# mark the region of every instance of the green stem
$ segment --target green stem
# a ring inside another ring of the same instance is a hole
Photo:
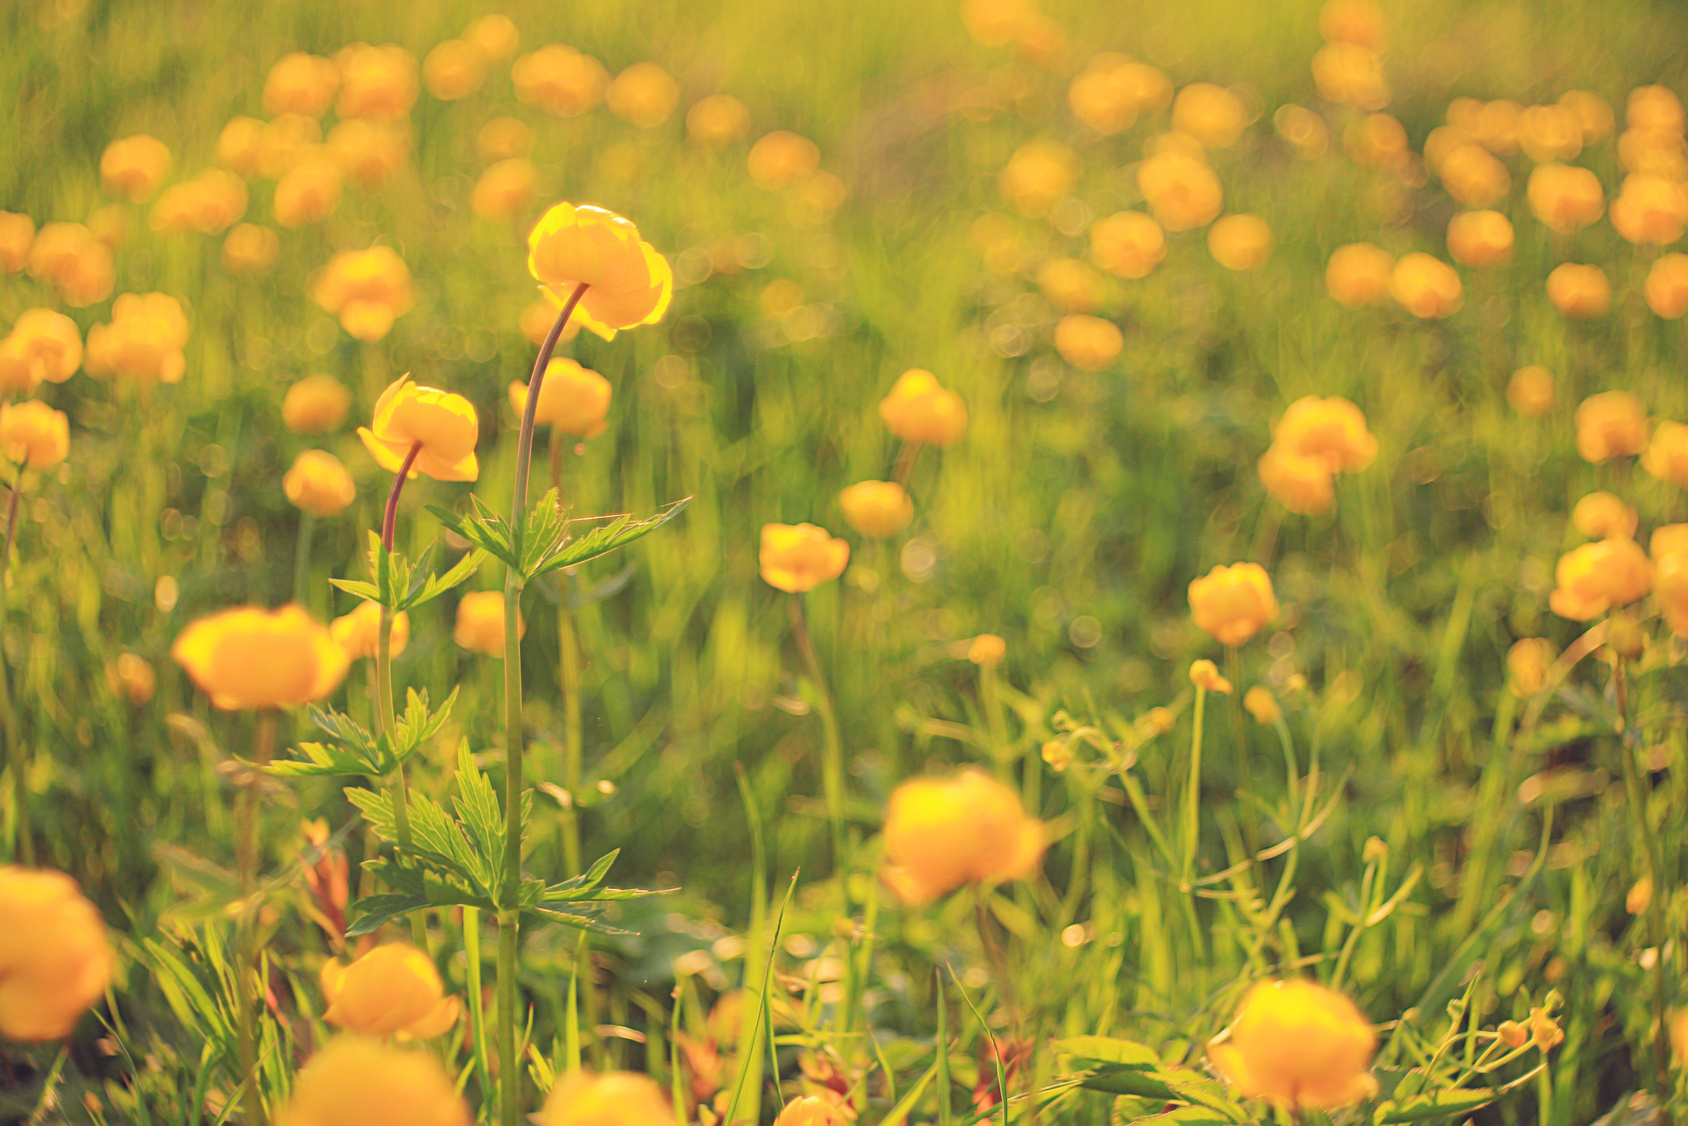
[[[469,996],[472,1042],[478,1081],[482,1094],[482,1105],[490,1104],[492,1097],[492,1081],[484,1015],[480,920],[480,909],[466,906],[463,910],[463,939],[467,965],[466,982]]]
[[[258,1037],[255,1021],[264,996],[256,968],[259,952],[256,900],[259,868],[261,806],[259,790],[262,776],[261,769],[270,760],[277,729],[277,714],[272,708],[258,713],[252,760],[255,766],[248,779],[242,801],[242,833],[237,864],[242,897],[239,931],[240,960],[238,966],[237,1047],[241,1080],[244,1085],[244,1121],[251,1126],[263,1126],[266,1120],[259,1082]]]
[[[4,745],[0,747],[0,766],[9,780],[13,798],[13,828],[16,856],[25,866],[34,864],[33,838],[28,813],[28,796],[24,748],[18,731],[16,710],[11,705],[5,647],[5,608],[6,582],[22,492],[21,470],[13,483],[7,508],[6,528],[3,547],[0,551],[0,714],[3,718]]]
[[[836,872],[842,877],[845,867],[845,844],[843,810],[844,778],[842,742],[833,704],[803,613],[801,595],[793,594],[789,601],[793,632],[804,660],[808,677],[811,681],[822,720],[825,740],[823,767],[823,785],[832,834]]]
[[[379,732],[391,735],[397,724],[391,673],[391,636],[394,614],[392,607],[384,603],[380,607],[376,656],[377,727]],[[382,529],[382,546],[387,555],[392,552],[395,538],[397,506],[404,483],[422,447],[422,442],[414,442],[397,473],[386,504]],[[392,780],[392,797],[397,843],[402,852],[409,853],[412,848],[412,835],[408,807],[408,786],[403,761],[396,765]],[[418,949],[427,952],[428,946],[425,913],[419,909],[410,913],[412,939]]]

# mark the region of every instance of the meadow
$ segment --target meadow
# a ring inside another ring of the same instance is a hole
[[[1688,1109],[1688,736],[1688,116],[1687,14],[1667,5],[1363,0],[1085,4],[1039,0],[363,5],[31,0],[0,11],[0,140],[0,1122],[276,1126],[759,1126],[1474,1122],[1662,1126]]]

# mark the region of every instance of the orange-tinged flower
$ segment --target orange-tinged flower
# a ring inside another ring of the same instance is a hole
[[[1413,315],[1422,319],[1444,318],[1456,312],[1463,305],[1463,292],[1461,280],[1454,268],[1426,253],[1411,252],[1396,262],[1389,281],[1389,292],[1400,305]]]
[[[1253,562],[1240,562],[1229,566],[1217,565],[1208,575],[1197,578],[1189,584],[1188,597],[1193,621],[1202,630],[1229,647],[1240,645],[1256,634],[1278,614],[1278,606],[1270,578],[1264,568]]]
[[[1446,240],[1450,256],[1461,265],[1473,268],[1484,268],[1503,264],[1511,258],[1515,234],[1511,222],[1502,213],[1492,210],[1460,211],[1449,220]]]
[[[1179,90],[1172,107],[1171,123],[1173,128],[1195,139],[1198,144],[1207,149],[1226,148],[1237,141],[1248,121],[1248,113],[1241,99],[1228,89],[1207,82],[1193,82]]]
[[[332,454],[321,450],[305,450],[298,455],[283,479],[283,488],[289,502],[303,511],[319,517],[329,517],[340,514],[356,497],[356,488],[351,476],[341,461]]]
[[[32,393],[44,381],[62,384],[82,366],[83,344],[77,325],[68,317],[51,309],[33,308],[20,313],[10,333],[0,343],[0,392]]]
[[[1659,85],[1644,85],[1633,88],[1629,95],[1626,110],[1626,122],[1633,127],[1682,134],[1688,121],[1685,117],[1682,103],[1674,92],[1667,87]]]
[[[1083,314],[1069,314],[1056,324],[1054,342],[1057,351],[1067,363],[1080,370],[1097,371],[1106,368],[1121,351],[1124,343],[1123,332],[1111,321]]]
[[[1518,137],[1519,145],[1530,159],[1540,163],[1574,159],[1583,149],[1583,129],[1581,121],[1574,111],[1561,104],[1531,106],[1525,109],[1519,119]]]
[[[1675,180],[1659,175],[1637,174],[1626,177],[1618,196],[1611,205],[1610,216],[1613,227],[1629,242],[1637,244],[1666,245],[1677,241],[1682,237],[1688,216],[1688,189]]]
[[[535,413],[536,424],[553,426],[563,433],[582,438],[592,438],[604,430],[612,396],[612,386],[602,375],[568,358],[555,356],[547,366]],[[509,399],[518,416],[522,416],[526,405],[528,384],[513,381],[509,387]]]
[[[1479,144],[1463,144],[1443,156],[1436,170],[1450,196],[1469,207],[1487,208],[1505,198],[1510,191],[1511,179],[1506,167],[1490,152]]]
[[[1641,456],[1641,465],[1650,474],[1656,478],[1681,488],[1688,488],[1688,425],[1667,420],[1659,422],[1655,428],[1648,448]]]
[[[132,706],[142,707],[152,699],[156,688],[156,673],[150,662],[135,653],[124,652],[105,668],[107,684],[113,694],[127,700]]]
[[[588,286],[574,313],[583,325],[605,339],[612,339],[617,331],[661,321],[672,297],[673,277],[669,264],[650,244],[642,240],[634,223],[616,214],[593,206],[575,206],[565,202],[556,204],[546,211],[529,235],[528,269],[557,308],[562,308],[578,284]]]
[[[969,769],[949,778],[918,778],[902,783],[892,793],[886,815],[883,835],[886,861],[883,879],[906,904],[927,904],[966,884],[1026,879],[1036,874],[1045,845],[1044,824],[1027,816],[1017,792],[981,771]]]
[[[743,102],[729,94],[720,93],[702,97],[689,108],[686,121],[688,138],[711,148],[719,148],[739,140],[747,134],[750,124],[750,114]]]
[[[331,107],[340,84],[340,69],[334,60],[293,51],[276,61],[267,75],[262,95],[264,112],[273,117],[285,114],[295,114],[318,119]]]
[[[1667,252],[1656,259],[1650,268],[1644,286],[1644,293],[1647,304],[1656,315],[1668,319],[1678,319],[1688,312],[1688,255]]]
[[[475,214],[487,219],[508,219],[529,208],[537,194],[538,171],[530,160],[519,157],[496,162],[485,169],[472,190],[470,204]]]
[[[323,1015],[327,1022],[356,1033],[375,1036],[395,1036],[401,1040],[433,1038],[454,1027],[462,1011],[458,998],[445,996],[443,984],[430,956],[408,944],[395,943],[376,947],[346,966],[333,959],[323,964],[320,981],[327,1007]]]
[[[1055,258],[1046,263],[1039,271],[1037,280],[1044,296],[1062,312],[1088,312],[1095,309],[1101,298],[1102,279],[1093,269],[1078,259],[1068,258]]]
[[[1000,47],[1014,42],[1023,35],[1040,14],[1035,0],[964,0],[961,9],[962,20],[970,36],[983,46]]]
[[[50,469],[62,463],[68,455],[69,445],[68,416],[37,400],[29,400],[19,403],[0,403],[0,455],[17,466],[39,469]]]
[[[1514,372],[1507,385],[1506,396],[1509,404],[1515,412],[1526,417],[1543,417],[1551,411],[1556,401],[1556,390],[1553,376],[1546,368],[1539,365],[1527,365]]]
[[[283,400],[282,415],[284,425],[293,433],[326,433],[337,429],[343,423],[351,405],[351,392],[332,375],[317,373],[305,377],[290,386]]]
[[[760,573],[765,582],[777,589],[792,593],[803,593],[834,579],[843,573],[851,550],[845,540],[833,537],[824,529],[808,523],[793,525],[769,523],[762,526],[759,555]]]
[[[338,686],[348,667],[348,657],[326,629],[295,604],[271,612],[255,606],[238,607],[196,620],[179,635],[172,649],[172,656],[219,709],[263,709],[321,701]]]
[[[349,179],[365,188],[374,189],[384,184],[404,165],[410,149],[409,131],[403,123],[360,119],[348,119],[337,123],[327,138],[326,147],[329,154]]]
[[[483,85],[489,60],[479,47],[463,39],[448,39],[435,46],[424,59],[422,69],[423,83],[431,95],[443,101],[459,100],[477,91]]]
[[[1673,555],[1688,555],[1688,524],[1679,523],[1658,526],[1649,540],[1649,555],[1656,562],[1661,562],[1667,557]]]
[[[1357,472],[1369,466],[1377,454],[1378,443],[1367,427],[1365,416],[1355,404],[1339,395],[1326,398],[1306,396],[1291,404],[1273,429],[1274,443],[1293,455],[1320,458],[1331,472]]]
[[[337,316],[348,333],[365,342],[379,341],[389,333],[396,317],[408,311],[413,301],[410,271],[403,260],[390,247],[378,245],[362,251],[340,251],[332,257],[313,286],[312,297],[324,310]]]
[[[369,118],[379,120],[390,120],[407,115],[419,95],[417,61],[410,52],[394,44],[379,46],[357,43],[340,50],[334,58],[342,74],[336,111],[340,118]]]
[[[360,427],[357,433],[378,464],[390,473],[399,471],[415,446],[421,447],[412,463],[409,477],[425,474],[440,481],[473,481],[479,476],[475,448],[479,435],[479,422],[473,405],[462,396],[415,384],[405,375],[387,387],[376,403],[370,428]]]
[[[757,140],[747,155],[747,167],[753,182],[764,189],[778,190],[790,187],[806,179],[817,170],[820,160],[819,146],[807,138],[785,130],[778,130],[767,134]]]
[[[518,326],[524,338],[536,347],[543,344],[555,322],[558,314],[556,309],[548,299],[542,297],[524,308],[518,316]],[[581,325],[577,318],[571,317],[558,338],[559,343],[569,342],[579,335]]]
[[[156,201],[149,212],[148,223],[153,231],[165,234],[182,234],[194,232],[213,236],[222,234],[245,214],[248,203],[248,191],[243,181],[236,174],[220,169],[206,169],[190,180],[172,185]]]
[[[1582,140],[1585,147],[1595,144],[1610,136],[1614,127],[1614,116],[1610,105],[1598,95],[1583,90],[1571,90],[1562,94],[1558,100],[1559,105],[1573,114],[1582,129]]]
[[[1333,42],[1317,51],[1311,60],[1311,71],[1320,94],[1329,101],[1369,110],[1379,110],[1389,103],[1392,93],[1383,69],[1382,59],[1376,51],[1361,44],[1346,42]]]
[[[520,32],[515,23],[506,15],[494,13],[474,19],[464,30],[463,38],[478,48],[487,59],[501,62],[513,57],[520,44]]]
[[[1068,103],[1076,118],[1102,135],[1114,135],[1123,132],[1135,123],[1141,111],[1164,103],[1164,99],[1170,97],[1170,86],[1160,72],[1121,53],[1102,52],[1092,58],[1083,72],[1074,78],[1068,88]]]
[[[1025,216],[1035,218],[1047,215],[1055,202],[1069,194],[1079,178],[1082,168],[1078,155],[1064,144],[1048,138],[1037,138],[1018,147],[998,177],[998,187],[1003,200]]]
[[[264,122],[250,116],[238,115],[228,122],[219,133],[215,149],[217,163],[244,178],[249,179],[259,174],[266,127]]]
[[[1556,589],[1550,593],[1549,604],[1555,614],[1571,620],[1588,621],[1615,607],[1628,605],[1646,596],[1652,584],[1655,565],[1632,539],[1610,538],[1582,545],[1562,555],[1556,567]]]
[[[61,872],[0,865],[0,917],[6,924],[0,931],[0,1038],[24,1042],[46,1041],[69,1036],[82,1014],[105,994],[116,961],[99,911],[81,893],[75,881]]]
[[[1220,674],[1214,662],[1207,659],[1198,659],[1191,664],[1188,675],[1193,685],[1203,690],[1229,695],[1234,694],[1234,686],[1230,680]]]
[[[852,1116],[846,1114],[834,1097],[818,1095],[808,1095],[792,1099],[781,1111],[775,1121],[774,1126],[851,1126]]]
[[[1223,190],[1217,177],[1200,156],[1179,148],[1166,148],[1144,160],[1138,167],[1138,184],[1153,215],[1166,230],[1181,231],[1202,227],[1219,215],[1223,205]]]
[[[1298,158],[1305,160],[1317,160],[1328,151],[1330,136],[1328,127],[1322,117],[1305,107],[1291,103],[1280,106],[1273,116],[1274,128],[1280,138],[1288,145]]]
[[[1000,665],[1006,656],[1007,648],[1005,640],[997,634],[984,633],[976,636],[969,642],[966,651],[966,659],[976,665],[994,667]]]
[[[1592,539],[1621,538],[1634,538],[1638,525],[1638,512],[1613,494],[1602,490],[1581,497],[1572,510],[1572,524],[1581,535]]]
[[[532,128],[516,117],[504,116],[492,119],[477,132],[477,149],[482,161],[491,162],[528,156],[532,152],[533,140]]]
[[[878,408],[881,417],[892,434],[905,441],[947,447],[959,441],[965,433],[968,421],[966,406],[958,394],[942,387],[931,372],[916,368],[903,373]]]
[[[31,244],[28,259],[28,270],[31,276],[53,285],[70,307],[80,308],[103,301],[110,293],[115,283],[115,268],[111,249],[80,223],[51,223],[41,228]]]
[[[1591,395],[1577,407],[1574,418],[1577,433],[1576,444],[1579,455],[1591,463],[1600,464],[1614,458],[1640,454],[1647,446],[1648,433],[1646,411],[1639,398],[1627,391],[1615,390]]]
[[[276,232],[270,228],[248,223],[239,223],[229,230],[222,247],[221,260],[225,269],[232,273],[260,273],[267,270],[274,262],[279,253],[280,241]]]
[[[616,75],[606,90],[605,102],[613,114],[641,129],[654,128],[667,120],[677,106],[680,93],[678,83],[659,65],[646,61],[632,64]]]
[[[1664,556],[1658,562],[1655,570],[1654,591],[1655,600],[1667,626],[1677,638],[1688,639],[1688,551]]]
[[[458,604],[453,637],[456,645],[495,658],[503,658],[506,638],[503,594],[497,591],[467,592]],[[517,633],[518,642],[525,634],[525,620],[518,612]]]
[[[1550,302],[1563,316],[1574,319],[1585,319],[1603,315],[1609,310],[1611,301],[1611,285],[1605,273],[1597,266],[1563,262],[1548,275],[1546,287]]]
[[[35,238],[35,225],[33,219],[26,214],[0,211],[0,265],[9,273],[17,274],[23,270],[28,261],[30,250]]]
[[[172,296],[160,293],[120,295],[112,305],[112,322],[94,325],[88,333],[84,366],[88,374],[99,377],[118,376],[149,382],[177,383],[183,377],[186,367],[184,348],[190,334],[189,322],[179,302]]]
[[[1291,512],[1303,515],[1318,515],[1329,511],[1335,504],[1334,472],[1325,458],[1298,454],[1274,443],[1257,463],[1257,470],[1263,485],[1269,494]]]
[[[1408,157],[1408,140],[1405,128],[1397,118],[1384,113],[1373,113],[1350,124],[1344,132],[1344,145],[1350,156],[1358,163],[1370,167],[1399,168]]]
[[[565,45],[551,44],[518,58],[511,69],[517,99],[557,116],[574,117],[589,111],[602,101],[610,77],[601,62]]]
[[[335,641],[342,646],[350,660],[364,658],[373,659],[377,654],[379,635],[380,604],[366,601],[347,614],[330,622],[330,632]],[[396,658],[406,649],[410,634],[408,614],[400,610],[392,619],[390,635],[390,656]]]
[[[882,539],[895,535],[910,524],[914,515],[913,502],[903,487],[892,481],[867,480],[851,485],[841,491],[838,499],[846,521],[856,531],[871,538]]]
[[[275,1126],[471,1126],[472,1115],[448,1074],[432,1053],[391,1047],[377,1039],[342,1033],[328,1041],[295,1075],[289,1101],[275,1114]]]
[[[265,123],[260,123],[253,155],[254,173],[268,179],[276,179],[302,161],[317,154],[323,139],[322,127],[316,118],[294,113],[284,113]],[[242,171],[231,164],[235,171]]]
[[[1517,698],[1526,699],[1539,693],[1545,684],[1547,671],[1558,655],[1552,642],[1544,638],[1526,638],[1518,641],[1509,649],[1506,659],[1509,689]]]
[[[1282,709],[1270,690],[1258,684],[1246,690],[1243,699],[1243,707],[1257,722],[1267,726],[1275,724],[1282,717]]]
[[[628,1072],[612,1072],[600,1075],[574,1071],[561,1077],[546,1101],[538,1119],[540,1126],[672,1126],[676,1119],[657,1083],[647,1076]]]
[[[108,193],[138,204],[150,200],[168,175],[173,163],[169,148],[156,138],[144,133],[110,142],[100,157],[101,184]]]
[[[272,207],[277,222],[291,230],[326,219],[339,205],[342,189],[342,174],[337,163],[325,156],[319,156],[301,162],[283,175],[276,185]]]
[[[1309,981],[1292,980],[1258,983],[1248,993],[1232,1026],[1208,1042],[1208,1057],[1242,1097],[1263,1099],[1294,1114],[1304,1109],[1332,1110],[1353,1105],[1377,1093],[1377,1083],[1368,1071],[1377,1040],[1367,1020],[1347,997]]]
[[[1321,36],[1329,42],[1346,42],[1359,44],[1380,51],[1386,49],[1388,37],[1388,23],[1380,8],[1371,0],[1327,0],[1319,12],[1319,28]]]
[[[1497,155],[1508,156],[1518,152],[1518,136],[1524,108],[1520,103],[1509,99],[1497,99],[1480,105],[1470,122],[1473,131],[1482,145]]]
[[[1396,264],[1395,258],[1388,251],[1369,243],[1354,243],[1337,248],[1328,260],[1325,277],[1327,292],[1340,303],[1351,308],[1384,303],[1389,298],[1391,280]]]
[[[1251,214],[1232,214],[1219,219],[1208,229],[1207,244],[1212,257],[1222,266],[1233,271],[1245,271],[1257,269],[1267,261],[1273,248],[1273,237],[1270,228],[1262,218]]]
[[[1101,268],[1121,278],[1139,278],[1147,276],[1166,256],[1166,241],[1164,230],[1154,218],[1144,212],[1122,211],[1099,220],[1090,227],[1091,258]]]

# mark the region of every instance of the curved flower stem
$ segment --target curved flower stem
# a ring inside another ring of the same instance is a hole
[[[256,766],[247,780],[242,802],[242,834],[237,864],[242,898],[239,926],[239,986],[241,995],[237,1000],[237,1042],[239,1078],[244,1085],[244,1121],[259,1126],[265,1122],[259,1078],[259,1038],[255,1022],[263,999],[263,987],[256,977],[259,952],[256,899],[261,842],[260,825],[262,807],[259,793],[261,770],[271,757],[277,729],[277,713],[267,708],[257,715],[252,761]]]
[[[832,833],[836,873],[842,878],[846,864],[843,813],[844,779],[843,754],[840,734],[832,698],[810,635],[803,610],[801,594],[792,594],[789,602],[793,632],[804,660],[808,678],[812,683],[823,724],[824,735],[823,786]]]
[[[522,820],[524,731],[519,630],[520,598],[525,580],[518,567],[507,568],[504,589],[504,665],[506,773],[505,812],[505,851],[499,888],[497,981],[498,1055],[500,1070],[500,1120],[504,1126],[522,1126],[522,1086],[516,1034],[518,1005],[519,905],[523,843]],[[530,380],[519,432],[509,536],[514,559],[521,559],[530,465],[537,408],[544,375],[562,331],[589,286],[583,282],[574,289],[540,348]]]
[[[4,742],[0,747],[0,766],[9,777],[13,794],[15,854],[24,865],[34,864],[33,838],[28,813],[28,794],[23,745],[17,727],[16,711],[11,704],[9,685],[9,671],[5,658],[5,597],[10,555],[14,543],[22,490],[22,470],[12,484],[8,503],[3,547],[0,547],[0,718]]]
[[[384,604],[380,608],[376,656],[376,713],[377,731],[391,735],[396,723],[394,697],[391,674],[391,636],[394,612],[391,606]],[[422,442],[414,442],[397,473],[385,507],[382,529],[382,547],[387,554],[392,552],[395,538],[397,506],[403,486],[422,447]],[[392,795],[396,832],[400,849],[407,851],[411,848],[412,838],[408,807],[408,787],[404,765],[400,761],[393,774]],[[421,909],[410,913],[412,939],[417,948],[425,952],[428,948],[425,915]]]

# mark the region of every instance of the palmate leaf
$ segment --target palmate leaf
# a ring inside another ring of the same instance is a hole
[[[501,899],[503,884],[503,861],[506,838],[503,821],[503,809],[491,784],[478,768],[466,740],[462,740],[458,752],[457,781],[458,795],[453,802],[471,848],[481,859],[485,876],[485,885],[494,900]]]
[[[396,613],[421,606],[468,579],[484,560],[485,553],[478,549],[469,552],[444,574],[433,574],[429,561],[436,545],[431,545],[419,565],[411,563],[402,553],[386,550],[377,533],[370,531],[367,556],[371,581],[330,578],[330,583],[340,590],[390,608]]]
[[[340,747],[319,743],[302,743],[292,749],[295,754],[303,753],[307,758],[275,760],[260,767],[265,773],[282,778],[369,776],[376,773],[374,765],[359,755]]]
[[[474,574],[486,557],[486,552],[478,547],[464,555],[452,568],[442,574],[429,573],[424,580],[419,576],[409,589],[399,608],[405,610],[413,609],[434,600],[447,591],[461,584]]]
[[[563,538],[537,559],[532,575],[539,575],[585,562],[626,545],[658,529],[678,515],[689,503],[692,498],[686,497],[666,505],[648,517],[638,518],[630,514],[621,515],[576,538]]]
[[[513,567],[517,565],[508,523],[472,493],[469,497],[470,512],[459,513],[437,506],[428,506],[428,511],[438,518],[445,527],[480,550]]]

